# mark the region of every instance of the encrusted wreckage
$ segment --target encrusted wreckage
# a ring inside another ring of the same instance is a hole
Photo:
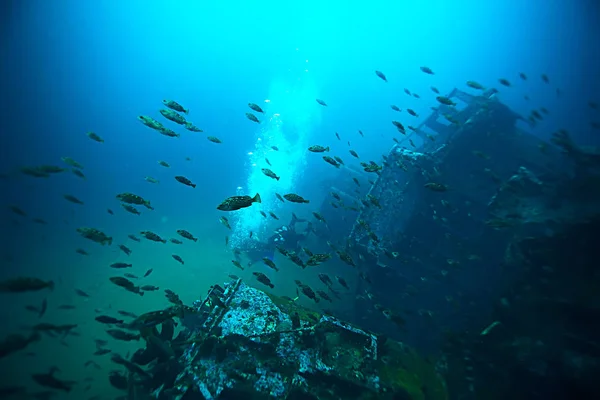
[[[293,300],[269,295],[238,280],[226,284],[224,288],[215,285],[205,300],[196,302],[197,313],[184,323],[191,332],[190,345],[178,360],[179,372],[173,382],[154,390],[153,397],[160,399],[352,399],[447,399],[445,384],[435,366],[419,357],[413,350],[402,344],[363,330],[330,316],[320,314],[297,305]]]

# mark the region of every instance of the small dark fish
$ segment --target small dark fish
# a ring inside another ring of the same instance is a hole
[[[184,113],[185,114],[189,114],[189,109],[187,109],[177,102],[173,100],[167,99],[163,99],[163,104],[167,107],[175,111]]]
[[[72,203],[80,205],[84,205],[84,202],[83,202],[74,196],[72,195],[63,195],[64,198],[68,201]]]
[[[135,341],[140,340],[141,336],[139,334],[137,335],[124,331],[117,329],[111,329],[106,331],[110,336],[118,340],[125,341]]]
[[[168,240],[170,241],[170,242],[174,244],[179,244],[177,245],[184,243],[180,240],[175,238],[172,238]]]
[[[128,278],[134,279],[138,279],[140,278],[136,275],[131,273],[125,273],[124,276]]]
[[[42,302],[39,312],[39,318],[43,317],[47,310],[47,299],[44,299]]]
[[[242,208],[250,207],[254,203],[262,203],[261,198],[258,193],[253,197],[247,196],[233,196],[228,198],[221,203],[217,208],[222,211],[233,211],[238,210]]]
[[[193,240],[195,243],[198,239],[194,237],[191,233],[185,230],[181,229],[182,230],[177,230],[177,233],[183,237],[189,240]],[[174,242],[172,238],[171,243],[182,244],[180,243]]]
[[[265,114],[261,107],[254,103],[248,103],[249,108],[250,108],[254,111]]]
[[[110,349],[103,348],[101,348],[97,350],[92,354],[98,356],[104,355],[112,352],[111,351]]]
[[[145,285],[140,287],[140,289],[144,291],[156,291],[160,289],[159,287],[152,285]]]
[[[76,308],[75,306],[67,304],[62,304],[64,305],[59,305],[57,308],[61,310],[72,310]]]
[[[31,277],[19,277],[17,278],[9,279],[0,281],[0,292],[17,293],[31,291],[37,291],[42,290],[48,288],[53,291],[54,287],[54,281],[44,281],[40,279]]]
[[[138,209],[133,206],[129,204],[123,204],[125,203],[121,204],[122,208],[124,209],[128,212],[135,215],[141,215],[141,213]]]
[[[89,360],[84,363],[84,367],[93,366],[97,369],[101,369],[101,368],[96,362],[92,360]]]
[[[121,320],[113,317],[102,315],[95,317],[95,320],[101,323],[108,324],[120,324],[124,322],[124,320]]]
[[[132,252],[131,249],[130,249],[124,245],[120,244],[122,245],[119,245],[119,249],[123,251],[125,254],[129,256],[131,253]]]
[[[316,99],[317,103],[323,106],[328,106],[326,102],[320,99]]]
[[[153,270],[151,267],[150,270],[149,268],[143,276],[144,277],[146,277],[150,275],[153,271]]]
[[[91,296],[82,290],[76,288],[75,290],[76,294],[82,297],[88,297],[88,298]]]
[[[384,73],[380,71],[377,70],[376,69],[375,74],[385,82],[387,83],[388,82],[386,77]]]
[[[173,254],[172,257],[177,261],[183,265],[184,265],[184,261],[183,260],[180,256]]]
[[[110,215],[114,215],[114,213],[111,209],[107,209],[107,211]]]
[[[283,196],[286,200],[287,200],[294,203],[309,203],[310,201],[305,199],[302,197],[298,195],[293,193],[290,193]]]
[[[89,253],[83,249],[79,248],[77,250],[76,248],[76,253],[79,254],[87,256],[89,255]]]
[[[128,237],[129,238],[134,241],[136,242],[140,242],[142,240],[138,238],[135,235],[131,234],[129,234]]]
[[[420,70],[425,73],[427,74],[434,75],[434,73],[430,68],[426,66],[422,66],[421,68],[420,66]]]
[[[253,272],[254,277],[255,276],[258,281],[271,288],[274,288],[274,285],[266,275],[262,273],[258,272]]]
[[[117,313],[124,316],[133,318],[137,318],[138,316],[134,313],[128,311],[118,310]]]
[[[187,178],[183,176],[175,176],[175,179],[179,182],[187,186],[189,186],[194,188],[197,186],[192,181]]]
[[[245,114],[247,118],[248,119],[254,122],[259,123],[260,123],[259,119],[253,114],[248,112]]]
[[[140,234],[144,236],[147,239],[151,241],[157,242],[166,243],[166,239],[161,238],[160,236],[153,232],[149,231],[141,231]]]
[[[120,269],[125,268],[131,268],[132,266],[132,264],[125,263],[121,262],[117,262],[112,264],[109,266],[112,268]]]
[[[53,389],[62,390],[68,392],[72,391],[72,386],[77,382],[73,381],[69,381],[59,380],[58,378],[54,377],[54,373],[59,369],[55,367],[50,370],[50,373],[42,374],[32,374],[31,376],[34,381],[40,385],[46,387]]]

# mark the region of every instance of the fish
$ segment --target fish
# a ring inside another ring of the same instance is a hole
[[[194,188],[197,186],[192,181],[187,178],[183,176],[175,176],[175,179],[179,182],[187,186],[189,186]]]
[[[120,324],[124,323],[124,320],[122,320],[112,317],[104,315],[100,315],[100,316],[95,317],[95,320],[101,323],[108,324]]]
[[[384,73],[380,71],[376,70],[375,73],[377,76],[385,82],[387,83],[388,81]]]
[[[254,122],[259,123],[260,123],[260,120],[253,114],[248,112],[245,114],[247,118],[248,119]]]
[[[253,274],[256,278],[258,281],[271,288],[274,288],[274,285],[266,275],[260,272],[253,272]]]
[[[310,201],[305,199],[302,197],[298,195],[293,193],[290,193],[283,196],[286,200],[287,200],[294,203],[309,203]]]
[[[265,114],[261,107],[254,103],[248,103],[248,107],[252,109],[252,110],[257,112]]]
[[[260,195],[257,193],[254,197],[246,196],[248,195],[242,196],[233,196],[226,199],[217,207],[218,210],[225,211],[233,211],[238,210],[242,208],[250,207],[254,203],[261,203],[262,201]]]
[[[430,182],[426,184],[425,183],[424,187],[436,192],[444,192],[448,190],[448,187],[445,185],[440,183],[434,182]]]
[[[123,203],[135,205],[142,205],[149,209],[153,210],[150,201],[146,200],[140,196],[136,195],[132,193],[125,192],[117,195],[116,196],[117,199]]]
[[[54,290],[54,281],[45,281],[38,278],[32,277],[19,277],[0,281],[0,292],[9,293],[19,293],[33,291],[38,291],[46,289]]]
[[[456,103],[454,102],[449,98],[445,96],[437,96],[436,99],[439,103],[450,106],[456,106]]]
[[[180,229],[182,230],[177,230],[177,233],[184,238],[197,242],[198,239],[193,236],[190,232]],[[171,239],[171,242],[178,244],[181,244],[179,243],[173,242],[173,239]]]
[[[272,260],[272,259],[267,257],[263,257],[262,260],[264,264],[273,269],[276,271],[279,271],[278,267],[276,265]]]
[[[432,69],[426,66],[422,66],[421,65],[420,70],[423,72],[427,74],[434,75],[434,72],[431,70]]]
[[[229,222],[227,218],[223,216],[221,218],[220,216],[220,221],[223,225],[229,229],[231,229],[230,223]]]
[[[132,251],[127,247],[125,245],[121,244],[120,246],[119,244],[119,249],[123,251],[125,254],[129,256],[130,255]]]
[[[188,121],[187,123],[186,121],[185,127],[184,125],[185,129],[186,129],[192,132],[203,132],[203,130],[199,128],[192,123]]]
[[[106,244],[111,245],[113,239],[98,229],[85,227],[77,228],[77,232],[82,236],[87,239],[91,240],[102,245]]]
[[[309,151],[312,152],[318,153],[321,152],[328,152],[330,151],[330,147],[326,147],[319,145],[313,145],[308,148]]]
[[[123,204],[122,202],[121,206],[123,209],[132,214],[137,215],[141,215],[141,212],[138,210],[133,206],[129,204]]]
[[[80,205],[84,205],[84,202],[72,195],[66,194],[67,195],[63,195],[63,198],[72,203]]]
[[[53,389],[60,390],[67,392],[71,391],[73,386],[76,384],[76,381],[71,381],[61,380],[55,377],[54,374],[59,369],[53,366],[48,373],[42,374],[32,374],[31,376],[34,381],[40,385],[46,387]]]
[[[161,238],[160,236],[153,232],[149,231],[142,231],[139,233],[147,239],[156,242],[166,243],[166,239]]]
[[[125,289],[126,290],[139,295],[143,297],[144,293],[139,287],[134,285],[131,281],[125,278],[121,277],[110,277],[109,280],[116,285],[121,287]]]
[[[74,168],[79,169],[84,169],[84,166],[70,157],[61,157],[61,160],[66,164]]]
[[[220,139],[214,136],[209,136],[206,138],[210,141],[214,143],[220,144],[223,142]]]
[[[331,165],[332,165],[337,168],[340,168],[341,165],[334,159],[332,157],[326,156],[322,156],[323,160]]]
[[[328,106],[326,102],[320,99],[316,99],[316,102],[321,105],[324,106]]]
[[[93,132],[87,132],[86,135],[92,140],[100,143],[104,143],[104,139],[100,137],[100,136]]]
[[[479,90],[485,90],[485,87],[479,83],[475,81],[468,81],[467,80],[466,85],[474,89]]]
[[[185,125],[187,122],[185,118],[181,115],[174,111],[172,110],[162,109],[158,111],[160,112],[160,114],[171,121],[181,125]]]
[[[185,264],[183,260],[180,256],[173,254],[172,257],[177,261],[183,265]]]
[[[115,262],[110,265],[111,268],[119,269],[126,268],[131,268],[132,266],[132,264],[125,263],[121,262]]]
[[[280,179],[280,177],[275,174],[272,170],[266,168],[262,168],[261,170],[263,173],[265,175],[269,177],[277,180],[278,182]]]
[[[162,101],[165,106],[175,111],[181,112],[185,114],[189,114],[189,109],[187,109],[177,102],[172,100],[168,100],[166,99]]]
[[[111,351],[110,349],[103,348],[99,348],[101,349],[98,349],[92,354],[98,356],[104,355],[112,352]]]
[[[76,288],[75,291],[78,296],[83,297],[89,298],[90,296],[89,294],[82,290]]]
[[[141,336],[142,335],[136,334],[138,335],[134,334],[121,330],[117,329],[110,329],[105,332],[115,339],[123,341],[135,341],[140,340]]]

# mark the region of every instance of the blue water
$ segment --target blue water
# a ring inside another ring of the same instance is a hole
[[[586,103],[600,100],[600,51],[600,13],[594,1],[539,0],[490,2],[462,1],[393,2],[389,1],[217,2],[185,1],[40,1],[4,2],[0,18],[1,120],[0,171],[8,176],[0,182],[2,206],[17,205],[29,214],[27,218],[16,216],[5,206],[0,213],[3,228],[0,277],[32,275],[57,281],[57,288],[49,297],[49,321],[81,324],[81,337],[71,339],[69,348],[47,341],[40,345],[35,372],[59,364],[62,376],[78,380],[97,372],[80,368],[94,347],[91,338],[101,336],[93,319],[94,309],[128,309],[139,313],[166,305],[160,292],[137,298],[109,284],[109,263],[126,260],[133,263],[135,275],[154,268],[146,283],[176,290],[187,303],[204,294],[211,284],[223,281],[228,273],[247,274],[231,266],[231,252],[224,245],[226,235],[233,245],[248,245],[248,240],[265,240],[295,212],[302,218],[312,218],[338,171],[305,149],[314,143],[328,146],[350,164],[359,165],[348,154],[348,140],[363,160],[376,160],[390,149],[395,131],[389,120],[398,119],[407,125],[418,125],[436,103],[432,85],[443,94],[472,80],[500,89],[500,100],[523,115],[543,105],[551,113],[530,132],[547,140],[556,129],[567,128],[578,143],[597,144],[599,135],[588,123],[597,116]],[[36,322],[22,307],[27,304],[38,304],[45,295],[36,294],[2,298],[2,335]],[[40,180],[19,173],[19,167],[45,164],[60,165],[66,155],[84,164],[85,181],[68,172]],[[231,195],[260,193],[264,203],[230,216],[233,232],[219,223],[218,203]],[[186,229],[199,238],[198,243],[181,245],[132,242],[126,235],[149,229],[166,238],[176,237],[176,229]],[[205,133],[187,131],[161,118],[162,99],[174,99],[191,110],[187,117]],[[97,227],[134,250],[128,258],[113,245],[110,249],[82,239],[74,230],[81,226]],[[318,284],[315,271],[295,271],[271,276],[278,294],[293,295],[294,279]],[[123,211],[114,195],[130,191],[151,200],[156,211],[143,210],[140,217]],[[139,123],[137,115],[150,115],[182,135],[179,139],[164,137]],[[31,366],[17,357],[1,361],[15,363],[12,377],[27,385]],[[310,205],[282,205],[273,194],[295,192],[311,200]],[[245,116],[250,101],[265,109],[261,124],[252,123]],[[261,174],[265,156],[282,179],[277,182]],[[101,373],[89,394],[112,393]],[[328,272],[357,279],[345,266],[334,265]],[[420,118],[393,112],[389,105],[414,109]],[[173,177],[182,174],[198,185],[195,189],[179,184]],[[77,309],[69,314],[54,308],[61,303],[76,303]],[[93,294],[89,301],[73,295],[73,286]],[[62,199],[66,193],[80,198],[86,205],[75,205]],[[282,220],[264,219],[257,211],[274,211]],[[97,144],[85,135],[91,130],[106,140]],[[206,140],[207,135],[217,136],[224,142],[217,145]],[[375,69],[386,73],[388,84],[375,76]],[[80,398],[84,385],[79,385],[70,398]],[[497,79],[508,78],[513,87],[502,87]],[[156,186],[143,180],[148,175],[161,181]],[[436,75],[423,74],[419,67],[429,66]],[[405,95],[404,88],[420,95],[420,100]],[[79,246],[91,254],[87,257],[74,253]],[[43,218],[49,225],[34,224],[30,218]],[[174,253],[186,260],[183,266],[172,259]],[[317,105],[315,98],[326,100],[328,107]],[[159,159],[169,162],[171,169],[158,165]],[[549,76],[550,84],[542,82],[541,73]],[[527,82],[519,78],[520,71],[528,75]],[[132,350],[120,343],[116,350]]]

